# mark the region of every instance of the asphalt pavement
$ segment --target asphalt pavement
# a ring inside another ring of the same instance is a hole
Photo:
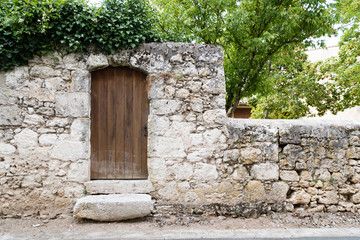
[[[227,240],[231,239],[246,240],[254,239],[259,240],[273,240],[277,239],[282,240],[360,240],[360,228],[307,228],[285,229],[246,229],[224,230],[209,230],[189,228],[185,230],[165,230],[143,231],[140,229],[137,231],[107,231],[81,232],[77,232],[76,230],[63,232],[42,232],[12,233],[0,233],[0,240],[31,240],[35,239],[39,240],[63,240],[68,239],[85,240],[102,240],[143,239],[175,239],[179,240],[184,239],[218,239]]]

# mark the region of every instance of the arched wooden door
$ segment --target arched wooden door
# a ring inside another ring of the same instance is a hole
[[[91,179],[147,179],[147,134],[148,100],[146,88],[146,75],[135,70],[125,67],[108,67],[108,68],[96,71],[92,73],[91,88]]]

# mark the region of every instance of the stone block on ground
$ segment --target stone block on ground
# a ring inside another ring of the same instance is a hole
[[[74,217],[79,219],[83,218],[87,219],[91,219],[97,221],[117,221],[137,218],[146,216],[150,214],[153,209],[153,204],[151,200],[151,196],[146,194],[111,194],[109,195],[99,195],[89,196],[79,199],[76,204],[74,208]]]

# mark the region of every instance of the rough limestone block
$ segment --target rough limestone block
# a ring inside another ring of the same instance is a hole
[[[256,163],[262,160],[262,152],[260,149],[251,147],[246,147],[248,148],[241,149],[240,154],[241,158],[240,158],[242,163],[245,164],[251,164]]]
[[[0,142],[0,156],[8,155],[12,155],[11,154],[15,153],[16,149],[13,145],[4,143],[2,142]]]
[[[305,204],[305,205],[309,203],[311,199],[311,195],[307,193],[302,189],[298,191],[292,193],[289,199],[289,203],[290,202],[293,204]]]
[[[296,171],[281,171],[280,174],[280,179],[284,181],[288,181],[293,182],[299,181],[299,177]]]
[[[245,194],[249,199],[251,201],[263,200],[264,199],[265,191],[263,184],[259,181],[249,181],[244,190]]]
[[[142,194],[149,193],[154,190],[152,183],[148,180],[94,180],[86,182],[85,181],[85,186],[88,193],[91,194]]]
[[[269,195],[269,199],[276,201],[282,201],[286,200],[288,191],[289,191],[289,185],[283,182],[275,182],[274,184],[273,182]]]
[[[0,106],[0,126],[11,126],[22,125],[20,124],[24,121],[23,120],[21,117],[21,109],[16,106]]]
[[[252,175],[255,179],[262,180],[277,180],[279,177],[279,168],[277,164],[271,163],[265,163],[261,164],[255,165],[251,168],[251,177]]]
[[[106,56],[102,54],[91,54],[88,58],[86,64],[86,66],[89,71],[93,71],[99,69],[105,68],[105,67],[109,66],[108,60]]]
[[[56,100],[55,107],[57,116],[83,117],[88,117],[89,115],[90,97],[88,93],[57,93],[55,96],[55,102]]]
[[[54,146],[51,151],[50,156],[52,158],[53,158],[66,161],[73,160],[85,159],[89,158],[89,151],[90,151],[88,142],[77,141],[67,140],[59,140],[55,142]]]
[[[130,58],[132,54],[132,50],[124,50],[109,56],[109,59],[110,65],[115,67],[118,66],[128,66],[130,61]]]
[[[219,126],[224,125],[227,119],[225,109],[218,109],[214,110],[209,110],[205,112],[204,113],[203,115],[204,125],[208,127],[215,127]]]
[[[76,204],[74,208],[74,214],[75,218],[83,218],[90,219],[98,221],[117,221],[130,219],[142,217],[146,216],[152,212],[153,206],[150,195],[142,194],[112,194],[110,195],[101,195],[89,196],[79,199]]]
[[[89,72],[90,71],[81,70],[77,70],[73,72],[72,77],[72,83],[73,81],[72,87],[74,92],[90,92],[90,88],[91,76]]]

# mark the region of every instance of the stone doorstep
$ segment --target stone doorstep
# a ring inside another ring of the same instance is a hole
[[[97,221],[117,221],[131,219],[135,218],[144,217],[150,214],[153,209],[153,203],[151,200],[151,196],[146,194],[112,194],[108,195],[97,195],[89,196],[79,199],[76,203],[74,209],[74,217],[80,219],[91,219]]]
[[[145,194],[149,193],[154,190],[151,181],[147,180],[94,180],[86,182],[85,181],[85,186],[86,190],[88,193],[93,195],[98,194]]]

